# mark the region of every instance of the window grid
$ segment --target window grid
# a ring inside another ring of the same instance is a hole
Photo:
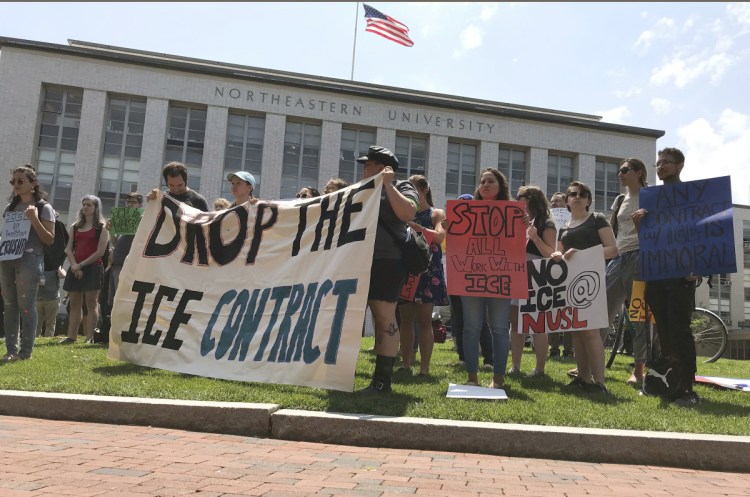
[[[744,319],[746,323],[750,322],[750,221],[743,220],[743,276],[744,298]]]
[[[224,171],[222,185],[222,197],[226,198],[231,200],[231,183],[225,178],[230,172],[243,171],[249,171],[257,181],[253,193],[253,197],[259,197],[261,189],[262,159],[265,128],[265,118],[248,115],[230,113],[228,117],[227,139],[225,153]]]
[[[509,182],[510,194],[514,198],[520,187],[526,185],[527,172],[526,151],[500,147],[498,159],[498,170],[503,173]]]
[[[175,105],[170,105],[169,114],[169,128],[164,159],[167,163],[175,161],[183,163],[188,168],[188,186],[196,191],[200,189],[202,163],[203,156],[207,113],[206,109]]]
[[[427,140],[424,138],[397,134],[394,153],[399,161],[399,168],[396,172],[396,178],[400,180],[406,180],[412,175],[418,174],[426,176],[427,166]]]
[[[38,146],[37,163],[36,168],[39,182],[48,193],[56,210],[62,214],[66,214],[70,205],[81,113],[83,94],[82,90],[68,90],[53,88],[45,88],[45,92]]]
[[[476,188],[477,182],[477,146],[472,144],[452,142],[448,142],[448,149],[447,167],[446,178],[446,198],[452,199],[462,194],[467,193],[473,194]]]
[[[619,163],[608,160],[597,160],[595,163],[595,174],[594,197],[595,198],[594,209],[599,212],[610,212],[615,199],[620,193],[621,187],[618,175],[619,167]]]
[[[731,323],[731,274],[720,274],[714,276],[714,282],[711,288],[709,288],[709,301],[710,309],[719,315],[726,325]]]
[[[554,192],[565,192],[575,176],[574,171],[573,158],[569,156],[550,154],[548,158],[547,189],[547,197],[551,196]]]
[[[137,191],[138,186],[143,134],[145,119],[146,105],[145,101],[111,98],[109,105],[108,121],[105,134],[103,155],[101,164],[98,195],[102,201],[103,214],[109,216],[114,206],[125,207],[125,195],[131,192]]]
[[[357,129],[342,128],[340,156],[339,165],[339,177],[344,180],[350,183],[359,182],[362,178],[363,170],[362,165],[356,162],[356,158],[360,157],[366,154],[370,146],[375,145],[375,132]]]
[[[322,125],[288,121],[285,132],[284,153],[282,168],[282,183],[280,195],[282,199],[294,198],[297,192],[303,187],[309,186],[318,187],[319,163],[322,129]]]

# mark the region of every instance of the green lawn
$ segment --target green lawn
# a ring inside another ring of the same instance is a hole
[[[700,385],[695,389],[705,400],[698,408],[684,409],[664,404],[658,398],[638,396],[638,390],[624,383],[630,373],[631,357],[619,356],[607,376],[611,396],[589,395],[568,391],[566,371],[575,366],[572,362],[548,361],[547,376],[539,379],[507,378],[506,383],[509,400],[505,402],[446,399],[448,383],[464,383],[465,369],[452,365],[458,358],[452,350],[452,341],[436,345],[431,368],[432,376],[426,379],[401,372],[394,375],[394,393],[389,396],[337,392],[305,387],[238,382],[185,375],[106,359],[106,349],[98,345],[58,345],[58,339],[37,339],[33,359],[0,366],[0,389],[212,401],[229,401],[275,403],[283,407],[307,410],[528,424],[686,432],[710,434],[750,435],[750,393],[720,390]],[[699,375],[741,378],[750,378],[750,361],[721,359],[713,364],[699,364]],[[355,391],[367,386],[374,365],[373,338],[363,338],[355,382]],[[534,366],[531,349],[525,349],[522,367],[527,372]],[[486,383],[491,379],[491,372],[480,371],[480,380]]]

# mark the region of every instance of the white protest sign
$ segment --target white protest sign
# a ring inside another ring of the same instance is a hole
[[[504,389],[497,389],[493,388],[469,385],[459,385],[450,383],[447,391],[446,398],[463,399],[494,400],[508,400],[508,397]]]
[[[0,244],[0,260],[13,260],[21,257],[25,250],[31,228],[30,221],[23,211],[12,211],[5,213],[4,222]]]
[[[571,212],[566,208],[551,208],[550,210],[552,218],[556,226],[557,233],[559,234],[560,229],[567,225],[569,221],[571,216]]]
[[[604,258],[602,245],[598,245],[585,250],[577,251],[569,260],[561,259],[558,263],[551,259],[530,260],[528,270],[529,299],[519,301],[519,333],[549,333],[604,328],[608,326],[606,286]]]
[[[149,202],[137,231],[115,296],[108,358],[190,374],[235,380],[312,386],[352,392],[368,293],[373,250],[382,190],[382,174],[333,193],[316,198],[274,202],[246,203],[224,211],[204,213],[164,195]]]

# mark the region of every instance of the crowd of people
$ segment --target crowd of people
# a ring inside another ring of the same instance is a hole
[[[356,161],[362,165],[364,179],[383,173],[383,182],[367,300],[375,330],[375,366],[367,393],[390,393],[396,361],[400,358],[400,370],[410,374],[419,351],[419,375],[429,376],[433,348],[432,319],[435,306],[451,305],[451,328],[460,365],[466,367],[467,385],[506,388],[505,376],[521,374],[521,358],[526,336],[518,332],[518,301],[500,297],[448,295],[441,243],[446,239],[446,212],[435,207],[428,178],[420,174],[397,182],[398,158],[385,147],[373,146]],[[101,318],[99,308],[111,309],[122,268],[133,241],[133,235],[110,236],[111,222],[104,219],[101,200],[94,195],[83,196],[76,221],[69,227],[65,253],[69,267],[48,268],[43,265],[43,248],[55,240],[55,213],[38,181],[34,168],[28,165],[11,171],[13,190],[5,212],[23,212],[31,225],[24,253],[16,259],[0,261],[0,284],[4,300],[5,362],[31,359],[35,336],[54,336],[61,278],[69,301],[67,336],[59,343],[75,343],[82,332],[86,343],[92,343]],[[484,168],[474,192],[460,195],[459,200],[516,200],[525,207],[527,263],[539,258],[574,259],[577,252],[600,244],[603,248],[610,323],[630,294],[633,281],[640,278],[638,226],[649,212],[639,207],[639,190],[646,185],[647,170],[642,160],[630,158],[621,161],[618,176],[626,192],[615,199],[610,219],[592,210],[593,195],[588,185],[574,180],[564,192],[555,192],[548,201],[541,187],[524,185],[512,196],[507,178],[496,168]],[[679,392],[669,399],[682,406],[693,406],[701,401],[692,389],[696,355],[689,322],[694,305],[695,276],[647,282],[645,296],[656,323],[660,353],[680,363],[682,377]],[[527,376],[544,377],[546,360],[574,357],[577,364],[568,387],[582,392],[607,395],[604,371],[603,330],[593,329],[562,333],[534,333],[535,368]],[[408,275],[402,256],[402,242],[408,229],[423,233],[430,242],[432,257],[428,270],[418,277],[416,293],[409,301],[400,297]],[[172,162],[163,167],[162,175],[170,196],[206,213],[210,206],[203,196],[188,187],[188,170],[182,163]],[[233,199],[216,198],[213,210],[223,210],[246,202],[257,203],[255,177],[245,170],[227,174]],[[679,149],[667,148],[658,152],[657,175],[666,184],[679,182],[685,159]],[[647,355],[646,326],[636,324],[634,342],[635,369],[628,383],[639,384],[644,380]],[[570,212],[569,222],[557,227],[550,210],[562,206]],[[488,383],[479,382],[479,350],[493,376]],[[323,188],[323,196],[349,185],[342,178],[332,178]],[[137,191],[125,196],[125,207],[142,208],[144,199]],[[298,191],[296,198],[315,198],[322,192],[309,184]],[[145,196],[148,201],[157,198],[157,189]],[[509,354],[512,365],[506,370]]]

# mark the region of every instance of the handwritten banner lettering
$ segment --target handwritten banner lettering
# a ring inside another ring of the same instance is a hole
[[[24,212],[18,211],[11,211],[4,214],[4,222],[0,244],[0,260],[12,260],[20,258],[24,253],[31,229],[31,224]]]
[[[640,189],[640,207],[649,211],[640,224],[640,257],[642,278],[647,281],[683,277],[690,274],[705,275],[737,272],[736,266],[730,176],[655,186]]]
[[[382,174],[333,193],[316,198],[277,202],[246,203],[224,211],[204,213],[161,194],[149,203],[137,231],[116,292],[108,358],[190,374],[235,380],[302,385],[352,392],[354,376],[368,294],[373,249],[379,211]]]

